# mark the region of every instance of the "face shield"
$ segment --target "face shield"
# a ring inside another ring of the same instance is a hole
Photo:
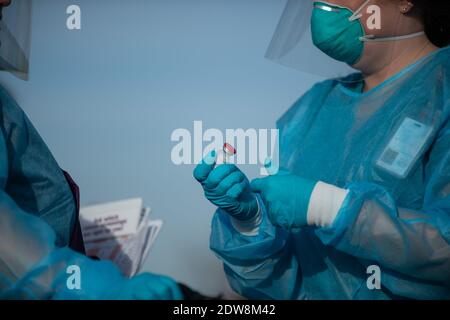
[[[402,34],[402,25],[400,17],[403,13],[394,7],[381,7],[372,0],[342,0],[324,1],[302,0],[288,0],[287,4],[277,27],[266,54],[266,58],[286,66],[305,72],[327,78],[338,78],[344,81],[343,77],[356,71],[353,67],[359,67],[367,53],[376,48],[378,52],[383,52],[383,60],[377,60],[378,66],[387,65],[396,58],[401,58],[395,42],[425,35],[422,30],[409,34]]]
[[[31,26],[31,0],[13,0],[10,5],[1,9],[2,17],[0,21],[0,70],[7,71],[24,80],[28,80],[30,44]]]

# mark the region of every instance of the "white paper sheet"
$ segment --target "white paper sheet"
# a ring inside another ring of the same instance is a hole
[[[85,245],[88,256],[97,257],[102,260],[109,260],[115,263],[122,271],[126,276],[131,277],[141,270],[144,263],[161,229],[163,224],[161,220],[150,220],[150,208],[142,208],[142,199],[132,199],[130,200],[88,207],[81,210],[81,220],[85,221],[82,225],[82,231],[85,238]],[[121,224],[122,229],[118,231],[115,229],[110,232],[98,232],[109,228],[111,221],[116,221],[117,219],[126,220]],[[134,227],[135,220],[137,225]]]
[[[80,220],[84,241],[88,242],[110,238],[115,238],[136,233],[142,208],[142,199],[138,198],[128,200],[96,205],[83,208],[80,211]]]

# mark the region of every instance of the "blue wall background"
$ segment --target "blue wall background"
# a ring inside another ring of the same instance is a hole
[[[193,129],[193,120],[202,120],[205,128],[274,128],[276,119],[306,90],[318,79],[298,71],[280,66],[264,59],[264,54],[285,4],[282,0],[98,0],[92,1],[40,0],[34,2],[30,82],[24,82],[2,72],[0,81],[13,95],[31,119],[53,152],[61,167],[69,170],[81,187],[83,205],[143,196],[145,204],[152,207],[154,216],[165,220],[165,226],[146,264],[146,270],[169,275],[208,294],[223,292],[227,286],[221,264],[209,249],[210,222],[215,208],[203,198],[201,188],[192,177],[193,166],[176,166],[171,163],[170,153],[174,143],[170,141],[171,132],[178,128]],[[66,7],[71,4],[79,4],[82,10],[82,31],[69,31],[66,27]],[[250,176],[255,176],[259,168],[245,168]]]

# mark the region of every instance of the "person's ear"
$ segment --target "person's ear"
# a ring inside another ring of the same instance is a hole
[[[398,4],[399,9],[402,14],[406,14],[410,12],[414,6],[414,4],[409,0],[402,0],[400,1],[399,2],[399,6]]]

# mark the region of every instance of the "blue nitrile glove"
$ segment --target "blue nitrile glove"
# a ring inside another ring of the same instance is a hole
[[[310,197],[315,186],[316,182],[299,177],[291,174],[281,173],[275,175],[253,180],[251,183],[252,192],[259,193],[264,204],[270,220],[274,225],[287,229],[296,228],[307,225],[307,214]]]
[[[199,165],[194,169],[194,176],[196,180],[200,182],[203,187],[206,198],[211,202],[228,213],[234,218],[238,220],[244,221],[252,219],[258,212],[258,205],[256,197],[251,191],[248,179],[234,164],[223,164],[216,167],[216,152],[212,151],[209,155],[205,157]]]
[[[118,299],[123,300],[180,300],[184,298],[179,287],[174,280],[167,277],[148,273],[142,273],[126,281],[124,286],[121,288]]]

